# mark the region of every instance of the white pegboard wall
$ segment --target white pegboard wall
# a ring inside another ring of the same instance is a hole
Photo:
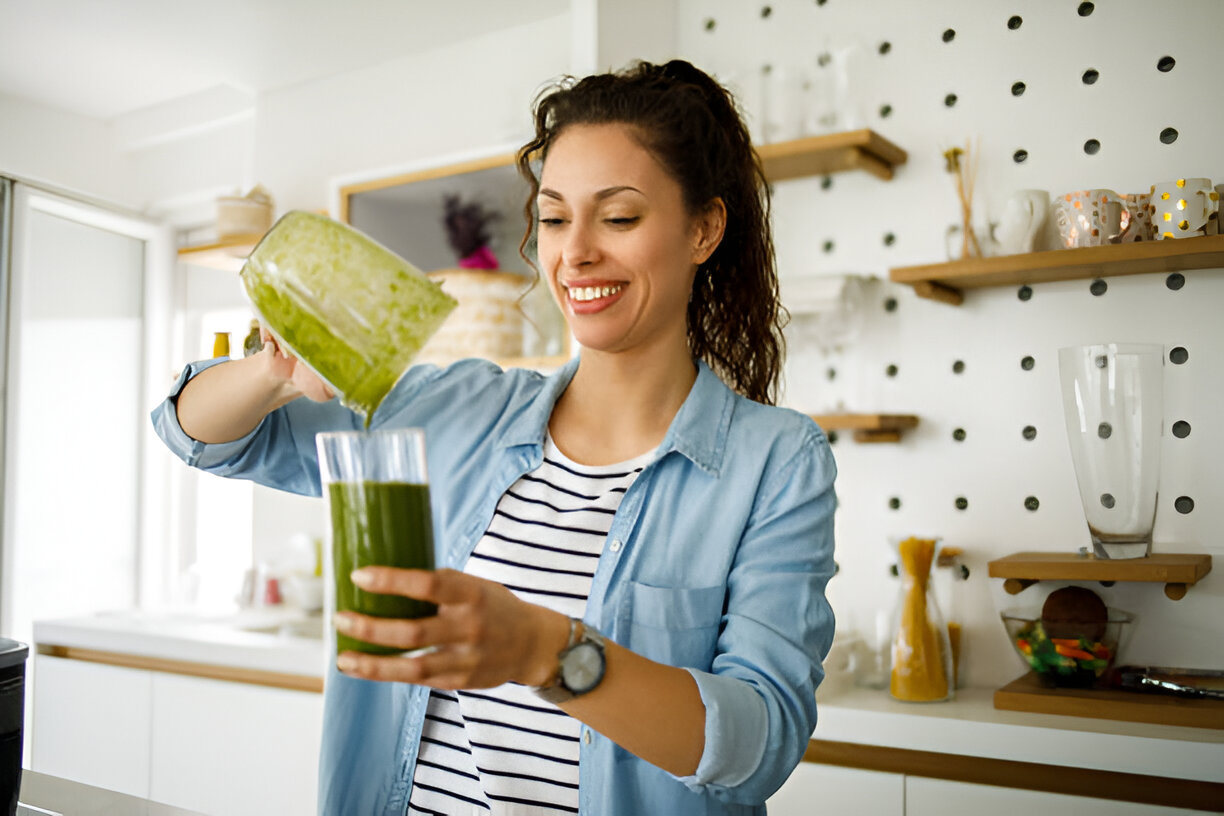
[[[1182,289],[1169,288],[1164,273],[1107,279],[1104,294],[1092,294],[1089,280],[1033,285],[1027,300],[1013,287],[969,291],[961,308],[919,299],[907,288],[879,280],[867,287],[859,328],[842,348],[824,348],[798,317],[788,334],[787,405],[812,412],[840,410],[918,414],[922,424],[896,445],[860,445],[845,434],[833,445],[839,466],[837,532],[840,573],[829,589],[841,621],[868,630],[877,607],[892,602],[898,583],[889,574],[888,537],[932,530],[966,551],[971,578],[956,588],[965,631],[965,678],[972,685],[997,686],[1022,673],[996,615],[1001,607],[1039,605],[1049,585],[1008,597],[986,574],[986,561],[1022,549],[1073,551],[1089,544],[1064,426],[1056,353],[1061,346],[1102,341],[1155,342],[1189,351],[1186,364],[1165,364],[1165,419],[1155,551],[1211,552],[1216,569],[1181,601],[1169,601],[1158,585],[1091,585],[1110,604],[1138,615],[1124,661],[1224,669],[1224,431],[1217,419],[1224,396],[1224,277],[1219,269],[1185,272]],[[1224,183],[1224,158],[1215,146],[1224,130],[1224,112],[1217,105],[1220,71],[1218,32],[1224,29],[1224,3],[1205,0],[1158,6],[1138,0],[1016,2],[949,0],[934,5],[891,0],[793,0],[746,3],[741,0],[681,0],[679,53],[744,90],[743,101],[759,130],[770,94],[764,70],[817,74],[822,53],[844,66],[848,94],[837,130],[868,125],[909,152],[909,160],[889,183],[859,172],[785,182],[775,188],[774,213],[781,276],[866,273],[887,279],[887,268],[946,260],[949,226],[960,221],[954,181],[945,170],[942,151],[970,140],[980,150],[974,212],[980,232],[1018,189],[1037,188],[1056,193],[1095,187],[1144,193],[1153,182],[1202,175]],[[1187,437],[1169,433],[1177,421],[1189,423]],[[1179,512],[1174,500],[1193,498],[1193,511]],[[1178,130],[1175,142],[1160,141],[1166,128]]]

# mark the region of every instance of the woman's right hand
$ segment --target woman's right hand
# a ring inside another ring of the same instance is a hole
[[[259,355],[265,355],[264,362],[268,367],[268,373],[275,378],[287,381],[303,396],[314,401],[323,402],[330,400],[335,396],[334,391],[308,367],[282,348],[266,327],[261,326],[261,339],[264,345]]]

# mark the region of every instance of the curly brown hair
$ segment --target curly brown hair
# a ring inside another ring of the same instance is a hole
[[[531,188],[524,210],[528,225],[519,252],[534,265],[526,250],[534,238],[539,180],[535,168],[564,129],[570,125],[619,123],[629,125],[643,144],[680,185],[689,214],[701,213],[718,197],[726,206],[727,220],[722,242],[697,271],[688,307],[687,326],[690,353],[706,362],[732,389],[755,401],[773,405],[777,399],[785,346],[782,330],[789,317],[780,302],[770,221],[770,198],[761,163],[732,95],[713,78],[686,61],[673,60],[661,65],[638,61],[622,71],[590,76],[578,81],[568,76],[542,91],[534,109],[535,136],[517,152],[518,169]]]

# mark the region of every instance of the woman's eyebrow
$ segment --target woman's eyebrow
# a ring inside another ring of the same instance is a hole
[[[594,197],[598,200],[603,200],[622,192],[630,191],[642,194],[639,189],[630,185],[616,185],[618,186],[609,187],[596,192]],[[565,197],[560,193],[550,188],[541,188],[537,196],[563,201]]]

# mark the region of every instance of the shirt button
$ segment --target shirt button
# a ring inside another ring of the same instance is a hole
[[[588,745],[591,744],[591,733],[589,729],[584,729],[583,738],[583,742]]]
[[[613,539],[610,545],[611,552],[617,552],[621,549],[622,543],[620,539]]]

